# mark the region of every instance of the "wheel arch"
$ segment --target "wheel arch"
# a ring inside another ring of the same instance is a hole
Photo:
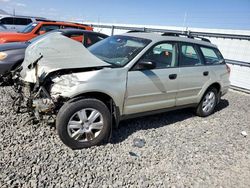
[[[204,92],[200,95],[198,104],[199,104],[206,93],[209,89],[214,88],[216,89],[218,93],[218,97],[217,102],[219,102],[221,94],[221,87],[220,83],[216,82],[215,82],[211,84],[204,90]]]
[[[207,89],[205,92],[209,89],[211,88],[215,88],[218,92],[218,94],[221,90],[221,86],[218,82],[214,82],[216,83],[211,84]]]
[[[103,92],[94,91],[92,92],[81,93],[81,94],[75,96],[68,100],[69,103],[74,102],[81,99],[88,98],[94,98],[99,100],[103,102],[107,107],[110,111],[111,115],[112,116],[115,123],[115,127],[118,127],[118,125],[120,121],[120,110],[115,101],[111,96]]]
[[[79,94],[73,97],[68,101],[71,102],[84,98],[95,98],[101,101],[102,101],[106,106],[111,99],[114,103],[115,105],[115,102],[111,96],[107,94],[102,92],[95,91],[93,92],[88,92]],[[107,106],[108,108],[110,107],[108,106]]]

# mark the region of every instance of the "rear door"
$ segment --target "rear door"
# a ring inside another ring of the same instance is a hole
[[[139,61],[128,73],[127,89],[124,107],[124,114],[131,114],[156,110],[167,108],[175,106],[175,100],[177,92],[178,86],[178,73],[179,69],[176,65],[177,61],[177,47],[176,43],[167,42],[163,42],[155,45],[149,50],[145,54]],[[142,69],[139,65],[140,61],[149,62],[155,63],[156,67],[153,69]]]
[[[205,83],[206,84],[210,79],[210,75],[208,67],[205,64],[200,51],[198,47],[194,44],[188,43],[179,43],[179,68],[180,66],[179,82],[178,91],[176,99],[176,105],[178,106],[191,104],[199,102],[198,101],[198,95],[201,91]]]
[[[203,55],[205,62],[206,65],[209,71],[211,78],[212,81],[213,79],[213,82],[219,82],[222,88],[222,93],[225,92],[223,89],[225,90],[229,87],[230,83],[229,80],[229,76],[228,71],[225,64],[225,61],[218,49],[205,46],[200,46],[200,49]]]

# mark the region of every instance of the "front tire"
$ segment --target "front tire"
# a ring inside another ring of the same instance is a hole
[[[204,95],[201,100],[196,110],[196,114],[201,117],[206,117],[210,115],[214,112],[215,107],[218,101],[218,93],[217,89],[213,88],[209,88]]]
[[[57,115],[56,126],[59,136],[63,143],[72,149],[79,149],[88,148],[95,145],[98,145],[105,141],[109,134],[111,127],[111,117],[110,112],[106,105],[102,101],[95,99],[87,98],[89,99],[84,99],[69,103],[64,104]]]

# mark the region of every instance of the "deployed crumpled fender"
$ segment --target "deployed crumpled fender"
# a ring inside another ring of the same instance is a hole
[[[111,64],[106,63],[89,52],[82,44],[67,37],[61,35],[57,33],[51,33],[37,41],[28,46],[25,53],[25,57],[24,61],[22,65],[23,68],[21,72],[21,79],[27,82],[34,83],[37,81],[37,78],[42,79],[46,77],[50,73],[58,70],[71,69],[82,68],[103,67],[107,67]]]

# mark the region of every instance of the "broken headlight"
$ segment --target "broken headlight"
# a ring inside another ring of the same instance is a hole
[[[56,84],[62,86],[68,87],[72,87],[77,85],[79,84],[79,80],[78,80],[77,76],[71,74],[69,75],[63,75],[59,77],[52,78],[52,81]]]

